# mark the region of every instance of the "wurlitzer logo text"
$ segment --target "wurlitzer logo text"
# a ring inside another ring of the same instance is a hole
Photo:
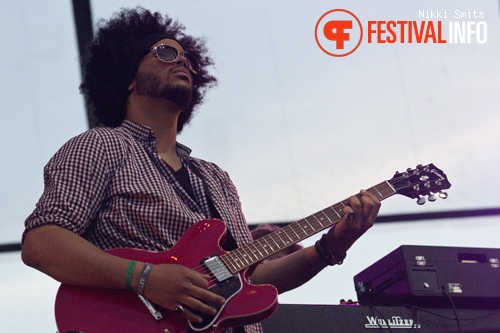
[[[485,17],[484,12],[473,10],[463,11],[455,10],[450,16],[446,10],[418,10],[418,20],[369,20],[362,24],[358,17],[351,12],[343,9],[335,9],[327,12],[320,17],[315,28],[315,39],[321,50],[331,56],[340,57],[349,55],[356,51],[362,42],[365,30],[367,44],[436,44],[440,45],[447,44],[485,44],[488,39],[487,22],[480,20]]]
[[[366,316],[367,321],[364,326],[368,329],[392,328],[397,329],[413,329],[417,328],[417,329],[421,328],[421,325],[415,322],[411,319],[404,318],[400,316],[393,316],[387,319],[380,318],[376,316]]]

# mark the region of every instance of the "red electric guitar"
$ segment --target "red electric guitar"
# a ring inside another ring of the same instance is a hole
[[[119,257],[157,264],[180,264],[212,276],[209,290],[221,295],[227,300],[214,316],[202,315],[204,321],[200,324],[193,323],[169,310],[163,308],[134,293],[121,290],[93,289],[61,285],[56,296],[55,311],[57,326],[60,333],[74,332],[95,333],[125,332],[170,333],[199,332],[218,332],[225,328],[258,322],[270,316],[277,307],[277,291],[272,285],[253,285],[247,281],[253,267],[264,259],[339,222],[342,215],[341,210],[347,203],[347,199],[230,252],[223,251],[220,246],[224,242],[226,227],[222,221],[215,219],[201,221],[190,227],[177,243],[170,250],[159,252],[134,249],[113,249],[108,252]],[[424,204],[426,195],[432,202],[439,196],[444,199],[448,195],[441,191],[451,186],[445,174],[433,165],[420,165],[403,173],[397,172],[392,179],[383,182],[367,190],[382,200],[396,194],[401,194],[417,200],[419,204]]]

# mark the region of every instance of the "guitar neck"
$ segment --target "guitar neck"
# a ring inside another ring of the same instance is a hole
[[[302,241],[317,233],[334,225],[340,221],[342,217],[342,209],[348,205],[348,199],[344,200],[326,208],[300,220],[275,231],[220,257],[233,274],[249,267],[286,248]],[[387,180],[366,190],[376,196],[379,200],[383,200],[395,194],[396,191]]]

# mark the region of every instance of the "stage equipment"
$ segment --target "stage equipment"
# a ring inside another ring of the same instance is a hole
[[[500,249],[423,246],[403,245],[387,255],[355,276],[354,281],[359,303],[363,305],[409,305],[434,308],[462,308],[491,309],[500,308]]]

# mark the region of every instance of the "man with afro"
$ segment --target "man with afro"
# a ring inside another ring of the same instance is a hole
[[[207,90],[216,85],[217,80],[208,72],[213,63],[203,40],[186,34],[183,26],[169,17],[140,8],[122,9],[109,19],[99,21],[95,38],[89,45],[83,61],[84,69],[83,81],[80,87],[88,107],[102,124],[71,139],[50,159],[44,170],[44,191],[35,209],[25,222],[22,256],[24,262],[68,286],[117,290],[123,293],[138,293],[155,305],[194,324],[202,322],[204,316],[214,315],[229,300],[209,289],[211,275],[191,267],[170,263],[150,263],[140,260],[133,260],[110,254],[106,250],[124,248],[164,251],[172,248],[189,228],[198,221],[214,218],[222,220],[228,230],[223,250],[233,251],[253,241],[241,208],[236,189],[228,175],[215,164],[191,156],[191,150],[177,141],[177,136],[191,119],[195,110],[200,106]],[[280,259],[264,261],[257,265],[249,278],[252,284],[271,284],[281,293],[299,287],[329,265],[341,264],[347,251],[358,238],[372,226],[380,207],[380,201],[373,195],[362,190],[358,196],[353,196],[339,214],[342,218],[313,246],[303,248]],[[263,332],[260,323],[226,329],[235,332]],[[191,244],[192,249],[202,244]]]

